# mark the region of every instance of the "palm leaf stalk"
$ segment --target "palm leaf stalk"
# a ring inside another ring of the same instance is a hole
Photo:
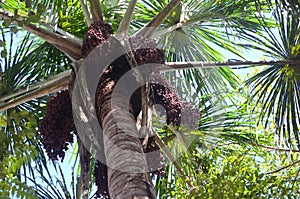
[[[160,26],[163,22],[174,10],[180,3],[182,1],[178,0],[172,0],[149,22],[141,29],[137,32],[134,34],[144,37],[151,37],[151,35],[155,32],[156,28]]]
[[[135,0],[132,1],[131,0],[126,11],[124,15],[123,19],[120,24],[117,31],[116,35],[123,34],[119,36],[122,41],[123,36],[124,37],[127,36],[128,32],[128,27],[129,29],[130,22],[132,18],[135,6],[137,1]]]
[[[66,71],[61,74],[59,74],[48,80],[42,81],[29,86],[28,88],[16,92],[16,93],[0,97],[0,111],[2,111],[18,105],[36,98],[44,96],[67,88],[69,81],[69,77],[71,72],[71,68],[70,70]],[[300,61],[296,60],[283,60],[279,61],[240,61],[218,62],[188,62],[184,63],[176,62],[167,62],[158,69],[162,72],[165,72],[175,70],[181,70],[193,68],[209,68],[222,67],[226,66],[235,69],[240,69],[252,67],[257,66],[274,65],[291,64],[291,65],[295,64],[295,65],[300,63]]]
[[[89,0],[91,9],[92,17],[94,23],[99,21],[103,21],[103,17],[102,10],[100,5],[100,1],[96,0]]]
[[[28,88],[32,90],[28,93],[26,89],[22,90],[18,93],[13,94],[9,97],[7,96],[2,98],[3,100],[4,101],[8,101],[4,104],[0,105],[0,110],[3,111],[34,99],[45,96],[49,94],[57,92],[65,89],[68,87],[69,81],[70,71],[66,71],[47,81],[38,83]],[[10,97],[14,98],[14,100],[9,100],[11,99]]]
[[[89,9],[87,4],[87,0],[80,0],[80,2],[85,18],[87,24],[89,27],[92,23],[92,19],[90,15]]]

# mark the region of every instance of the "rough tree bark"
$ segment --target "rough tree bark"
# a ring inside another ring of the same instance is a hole
[[[128,105],[122,100],[127,98],[127,90],[125,86],[122,92],[117,93],[114,97],[113,107],[111,106],[112,100],[112,92],[116,81],[112,80],[102,84],[96,95],[96,103],[100,105],[97,110],[97,113],[102,125],[104,136],[104,146],[107,164],[108,164],[108,185],[110,196],[115,199],[132,198],[156,198],[154,188],[147,173],[147,164],[141,143],[138,137],[138,131],[136,126],[136,122],[132,113],[128,111]]]
[[[101,118],[102,118],[103,131],[106,138],[104,144],[107,163],[114,166],[114,168],[108,168],[109,190],[112,198],[155,198],[155,193],[150,179],[148,178],[146,164],[147,166],[146,160],[143,154],[143,149],[140,141],[138,138],[138,133],[133,116],[130,112],[127,111],[124,103],[122,100],[126,93],[119,93],[119,100],[118,105],[110,109],[111,85],[109,85],[105,88],[109,88],[103,94],[106,98],[101,105],[102,114]],[[125,129],[120,129],[119,126],[121,126]],[[122,125],[119,121],[123,121]],[[118,116],[118,118],[114,117]]]
[[[119,61],[119,68],[111,70],[107,69],[105,70],[100,79],[97,87],[95,99],[97,116],[103,131],[104,147],[105,154],[108,167],[108,186],[110,197],[114,199],[135,198],[148,198],[155,199],[155,194],[154,187],[147,173],[148,170],[145,155],[139,137],[139,133],[137,129],[135,117],[133,114],[133,108],[130,104],[130,87],[135,81],[134,76],[124,83],[117,81],[126,71],[130,69],[128,63],[127,66],[125,57],[123,61]],[[123,51],[121,45],[112,45],[113,49],[110,51],[112,54],[118,51]],[[122,88],[115,92],[114,91],[117,82],[118,84],[118,88]],[[105,63],[105,61],[98,61],[95,63]],[[102,49],[106,49],[102,45]],[[104,57],[100,55],[97,57]]]

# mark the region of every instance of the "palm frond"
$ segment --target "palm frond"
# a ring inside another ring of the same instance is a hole
[[[18,197],[31,195],[31,197],[36,199],[34,191],[30,187],[25,184],[27,182],[22,179],[22,174],[27,175],[26,169],[31,167],[31,163],[35,161],[39,154],[37,144],[38,146],[38,134],[35,128],[37,124],[36,118],[32,115],[29,115],[29,112],[25,111],[15,111],[9,110],[7,115],[1,114],[1,127],[0,131],[1,149],[0,163],[1,171],[0,173],[1,177],[1,190],[0,197],[4,198],[8,198],[13,195],[18,195]],[[3,192],[1,191],[7,189],[7,190]],[[15,188],[18,187],[18,190]]]
[[[2,39],[6,44],[6,51],[8,52],[7,56],[3,59],[3,67],[1,87],[1,96],[14,93],[21,89],[26,89],[28,86],[40,81],[47,79],[51,76],[62,72],[70,68],[71,61],[60,51],[51,45],[39,39],[28,33],[20,31],[17,35],[10,33],[5,33],[5,29],[1,28],[2,34]],[[32,106],[39,101],[34,100]],[[10,39],[6,41],[8,37]]]
[[[287,64],[274,64],[269,66],[265,69],[247,80],[245,84],[250,87],[250,91],[252,94],[248,101],[256,104],[261,103],[263,107],[258,121],[263,124],[265,128],[275,122],[275,127],[279,138],[276,143],[290,147],[300,147],[299,132],[299,97],[299,93],[298,89],[299,85],[299,64]],[[299,48],[298,48],[300,36],[299,35],[300,28],[299,15],[299,8],[294,7],[294,4],[287,4],[283,1],[268,1],[269,8],[273,18],[276,23],[276,26],[269,26],[260,18],[264,32],[259,34],[245,31],[244,38],[256,43],[243,45],[244,46],[257,49],[270,56],[279,60],[294,61],[299,61]],[[289,8],[293,6],[293,10]]]

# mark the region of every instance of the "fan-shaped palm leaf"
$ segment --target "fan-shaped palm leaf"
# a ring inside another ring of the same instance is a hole
[[[299,66],[296,64],[277,64],[266,67],[266,69],[247,80],[245,85],[249,85],[251,90],[252,96],[249,100],[250,101],[263,104],[263,108],[258,121],[263,123],[266,128],[273,120],[276,125],[276,130],[279,135],[279,144],[285,144],[291,148],[295,143],[299,149],[300,145],[299,134],[299,115],[300,111],[299,106],[300,103],[299,98]],[[280,60],[299,60],[299,44],[300,38],[299,34],[300,30],[299,12],[299,2],[296,4],[290,4],[284,1],[279,1],[268,1],[270,7],[269,8],[268,12],[271,12],[277,25],[276,28],[269,27],[264,21],[263,18],[261,19],[264,30],[264,33],[245,32],[245,36],[248,40],[257,43],[255,44],[247,44],[242,46],[254,48],[259,50],[265,53],[265,55]]]

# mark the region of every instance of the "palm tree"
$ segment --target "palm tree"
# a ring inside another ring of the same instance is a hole
[[[274,55],[272,51],[266,49],[278,43],[266,43],[276,41],[270,28],[270,23],[255,14],[258,8],[260,13],[266,9],[265,2],[239,1],[182,1],[174,0],[170,2],[164,1],[132,1],[128,2],[110,1],[58,1],[6,1],[1,7],[0,15],[4,18],[3,24],[7,27],[2,30],[4,43],[7,34],[5,30],[13,32],[25,30],[34,34],[38,42],[30,44],[29,35],[23,39],[24,43],[20,45],[21,51],[13,60],[10,52],[5,49],[2,52],[6,68],[3,72],[3,87],[1,111],[8,109],[7,115],[15,105],[17,110],[24,109],[37,112],[44,111],[39,104],[45,100],[43,96],[68,87],[68,78],[71,72],[71,85],[74,80],[74,72],[78,74],[78,70],[86,69],[93,70],[82,66],[90,65],[87,60],[96,56],[95,51],[88,55],[88,59],[78,61],[83,58],[81,51],[83,36],[89,26],[105,19],[106,23],[111,23],[117,39],[122,42],[109,46],[101,44],[98,53],[104,49],[127,52],[126,36],[139,36],[143,38],[156,37],[161,48],[165,49],[167,62],[163,65],[169,69],[173,67],[179,69],[190,67],[201,67],[179,71],[165,73],[170,82],[176,82],[175,88],[182,93],[189,93],[181,96],[185,100],[198,104],[205,111],[213,110],[217,113],[216,103],[220,101],[220,106],[229,103],[233,98],[222,100],[227,93],[238,87],[238,79],[228,67],[213,67],[217,65],[246,65],[250,63],[218,63],[214,61],[225,61],[218,49],[224,49],[242,58],[241,48],[237,48],[234,44],[232,37],[253,41],[252,36],[265,46],[264,51]],[[94,131],[89,122],[99,120],[103,133],[111,141],[102,143],[101,138],[98,142],[100,148],[104,149],[107,163],[115,168],[108,167],[108,189],[111,198],[137,198],[144,197],[155,198],[154,188],[146,171],[147,164],[136,126],[136,116],[128,108],[123,99],[128,99],[129,85],[121,85],[122,91],[116,97],[112,97],[114,87],[117,82],[113,79],[100,79],[96,96],[88,92],[79,94],[86,104],[84,108],[89,107],[84,113],[88,116],[89,124],[82,123],[78,134],[86,134]],[[82,185],[81,192],[85,198],[88,196],[90,153],[83,147],[84,137],[78,137],[81,162],[81,177]],[[134,55],[127,53],[123,60],[124,64],[120,68],[125,71],[135,67]],[[291,107],[289,114],[298,114],[293,107],[294,101],[290,101],[289,105],[277,107]],[[142,123],[146,123],[147,107],[142,109],[143,114]],[[95,110],[98,119],[85,113],[91,110]],[[276,10],[280,10],[285,4],[277,1]],[[297,32],[297,23],[293,21],[291,31]],[[263,30],[267,32],[271,39],[264,40]],[[139,106],[145,105],[145,98],[141,98]],[[294,47],[291,53],[296,56],[298,50]],[[142,76],[137,73],[131,79],[138,79]],[[116,99],[114,108],[110,106],[112,99]],[[271,97],[264,98],[266,94],[261,94],[263,98],[270,102]],[[297,123],[292,121],[293,129],[297,129]],[[38,103],[31,100],[42,96]],[[275,107],[277,102],[272,102],[270,106],[264,107]],[[285,26],[284,19],[277,24]],[[278,59],[286,63],[291,59]],[[141,96],[145,96],[145,90],[141,89]],[[283,110],[277,117],[286,115]],[[274,88],[274,92],[287,95],[281,92]],[[73,72],[70,71],[70,66],[73,61]],[[178,81],[178,77],[183,77],[185,81]],[[84,78],[80,86],[87,84]],[[164,142],[159,142],[159,137],[157,137],[159,143],[164,147]],[[274,2],[267,1],[269,6]],[[161,72],[167,68],[162,66]],[[40,81],[46,79],[47,84]],[[128,168],[137,172],[129,172]],[[21,28],[16,30],[16,24]],[[258,79],[254,77],[249,82]],[[291,96],[286,99],[296,99]],[[246,47],[255,47],[248,44]],[[117,127],[126,127],[125,130]],[[37,115],[39,120],[42,115]],[[88,70],[88,74],[94,73]],[[291,85],[280,83],[279,85]],[[171,155],[167,156],[172,160]],[[269,48],[274,50],[278,48]]]

